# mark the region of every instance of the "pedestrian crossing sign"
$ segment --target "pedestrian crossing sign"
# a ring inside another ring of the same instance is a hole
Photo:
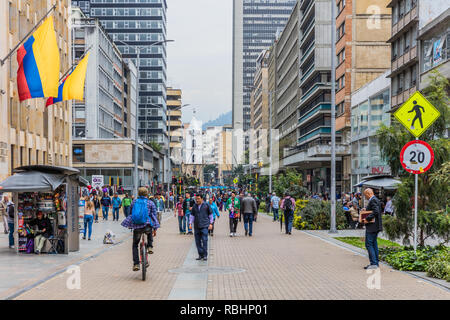
[[[438,118],[440,117],[440,112],[417,90],[394,114],[395,118],[409,130],[416,138],[421,136],[434,122]]]
[[[237,184],[238,182],[238,178],[236,178],[233,180],[234,184]]]

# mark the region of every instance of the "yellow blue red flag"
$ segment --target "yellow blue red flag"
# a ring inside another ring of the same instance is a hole
[[[90,51],[79,63],[75,69],[64,79],[63,83],[59,86],[58,91],[57,97],[50,97],[47,101],[46,106],[52,105],[57,102],[74,99],[83,100],[84,96],[84,87],[87,68]]]
[[[18,65],[17,80],[19,96],[20,101],[41,97],[50,97],[58,95],[58,89],[60,70],[60,57],[53,21],[53,17],[49,17],[43,23],[18,50],[17,55]]]

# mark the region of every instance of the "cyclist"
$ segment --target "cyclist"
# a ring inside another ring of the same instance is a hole
[[[147,234],[147,249],[149,254],[153,254],[153,239],[156,235],[156,231],[160,226],[156,214],[157,214],[155,205],[152,201],[148,199],[148,189],[144,187],[138,188],[138,199],[142,199],[144,200],[148,209],[148,213],[147,222],[143,224],[135,224],[133,221],[133,214],[130,214],[121,224],[122,226],[133,230],[133,241],[132,245],[133,263],[133,271],[139,271],[140,269],[138,247],[141,237],[143,233]],[[134,199],[131,205],[131,212],[133,212],[133,207],[136,203],[137,199]]]

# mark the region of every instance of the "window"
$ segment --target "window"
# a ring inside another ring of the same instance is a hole
[[[337,58],[337,64],[339,65],[343,62],[345,61],[345,48],[344,48],[338,53]]]
[[[345,0],[341,0],[337,3],[338,15],[342,12],[345,7]]]
[[[73,145],[73,162],[84,162],[85,160],[85,146],[83,145]]]
[[[410,39],[412,32],[410,31],[406,32],[405,31],[404,38],[405,38],[404,41],[404,52],[407,52],[409,50],[410,46]]]
[[[342,38],[345,33],[345,20],[337,29],[336,32],[336,36],[338,42],[341,38]]]
[[[338,91],[345,87],[345,74],[337,80],[337,91]]]

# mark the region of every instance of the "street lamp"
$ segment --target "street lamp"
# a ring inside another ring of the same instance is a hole
[[[139,85],[140,69],[139,71],[140,63],[140,55],[141,49],[170,42],[174,42],[174,40],[166,40],[158,41],[150,45],[146,46],[136,46],[138,45],[133,46],[126,43],[120,40],[116,40],[115,42],[119,43],[128,47],[134,47],[136,51],[137,60],[136,61],[137,72],[136,93],[136,104],[135,127],[135,152],[134,175],[134,181],[133,185],[134,189],[134,193],[137,199],[138,179],[139,181],[138,168],[138,124],[139,126],[138,118],[139,114],[138,110],[139,100]]]

